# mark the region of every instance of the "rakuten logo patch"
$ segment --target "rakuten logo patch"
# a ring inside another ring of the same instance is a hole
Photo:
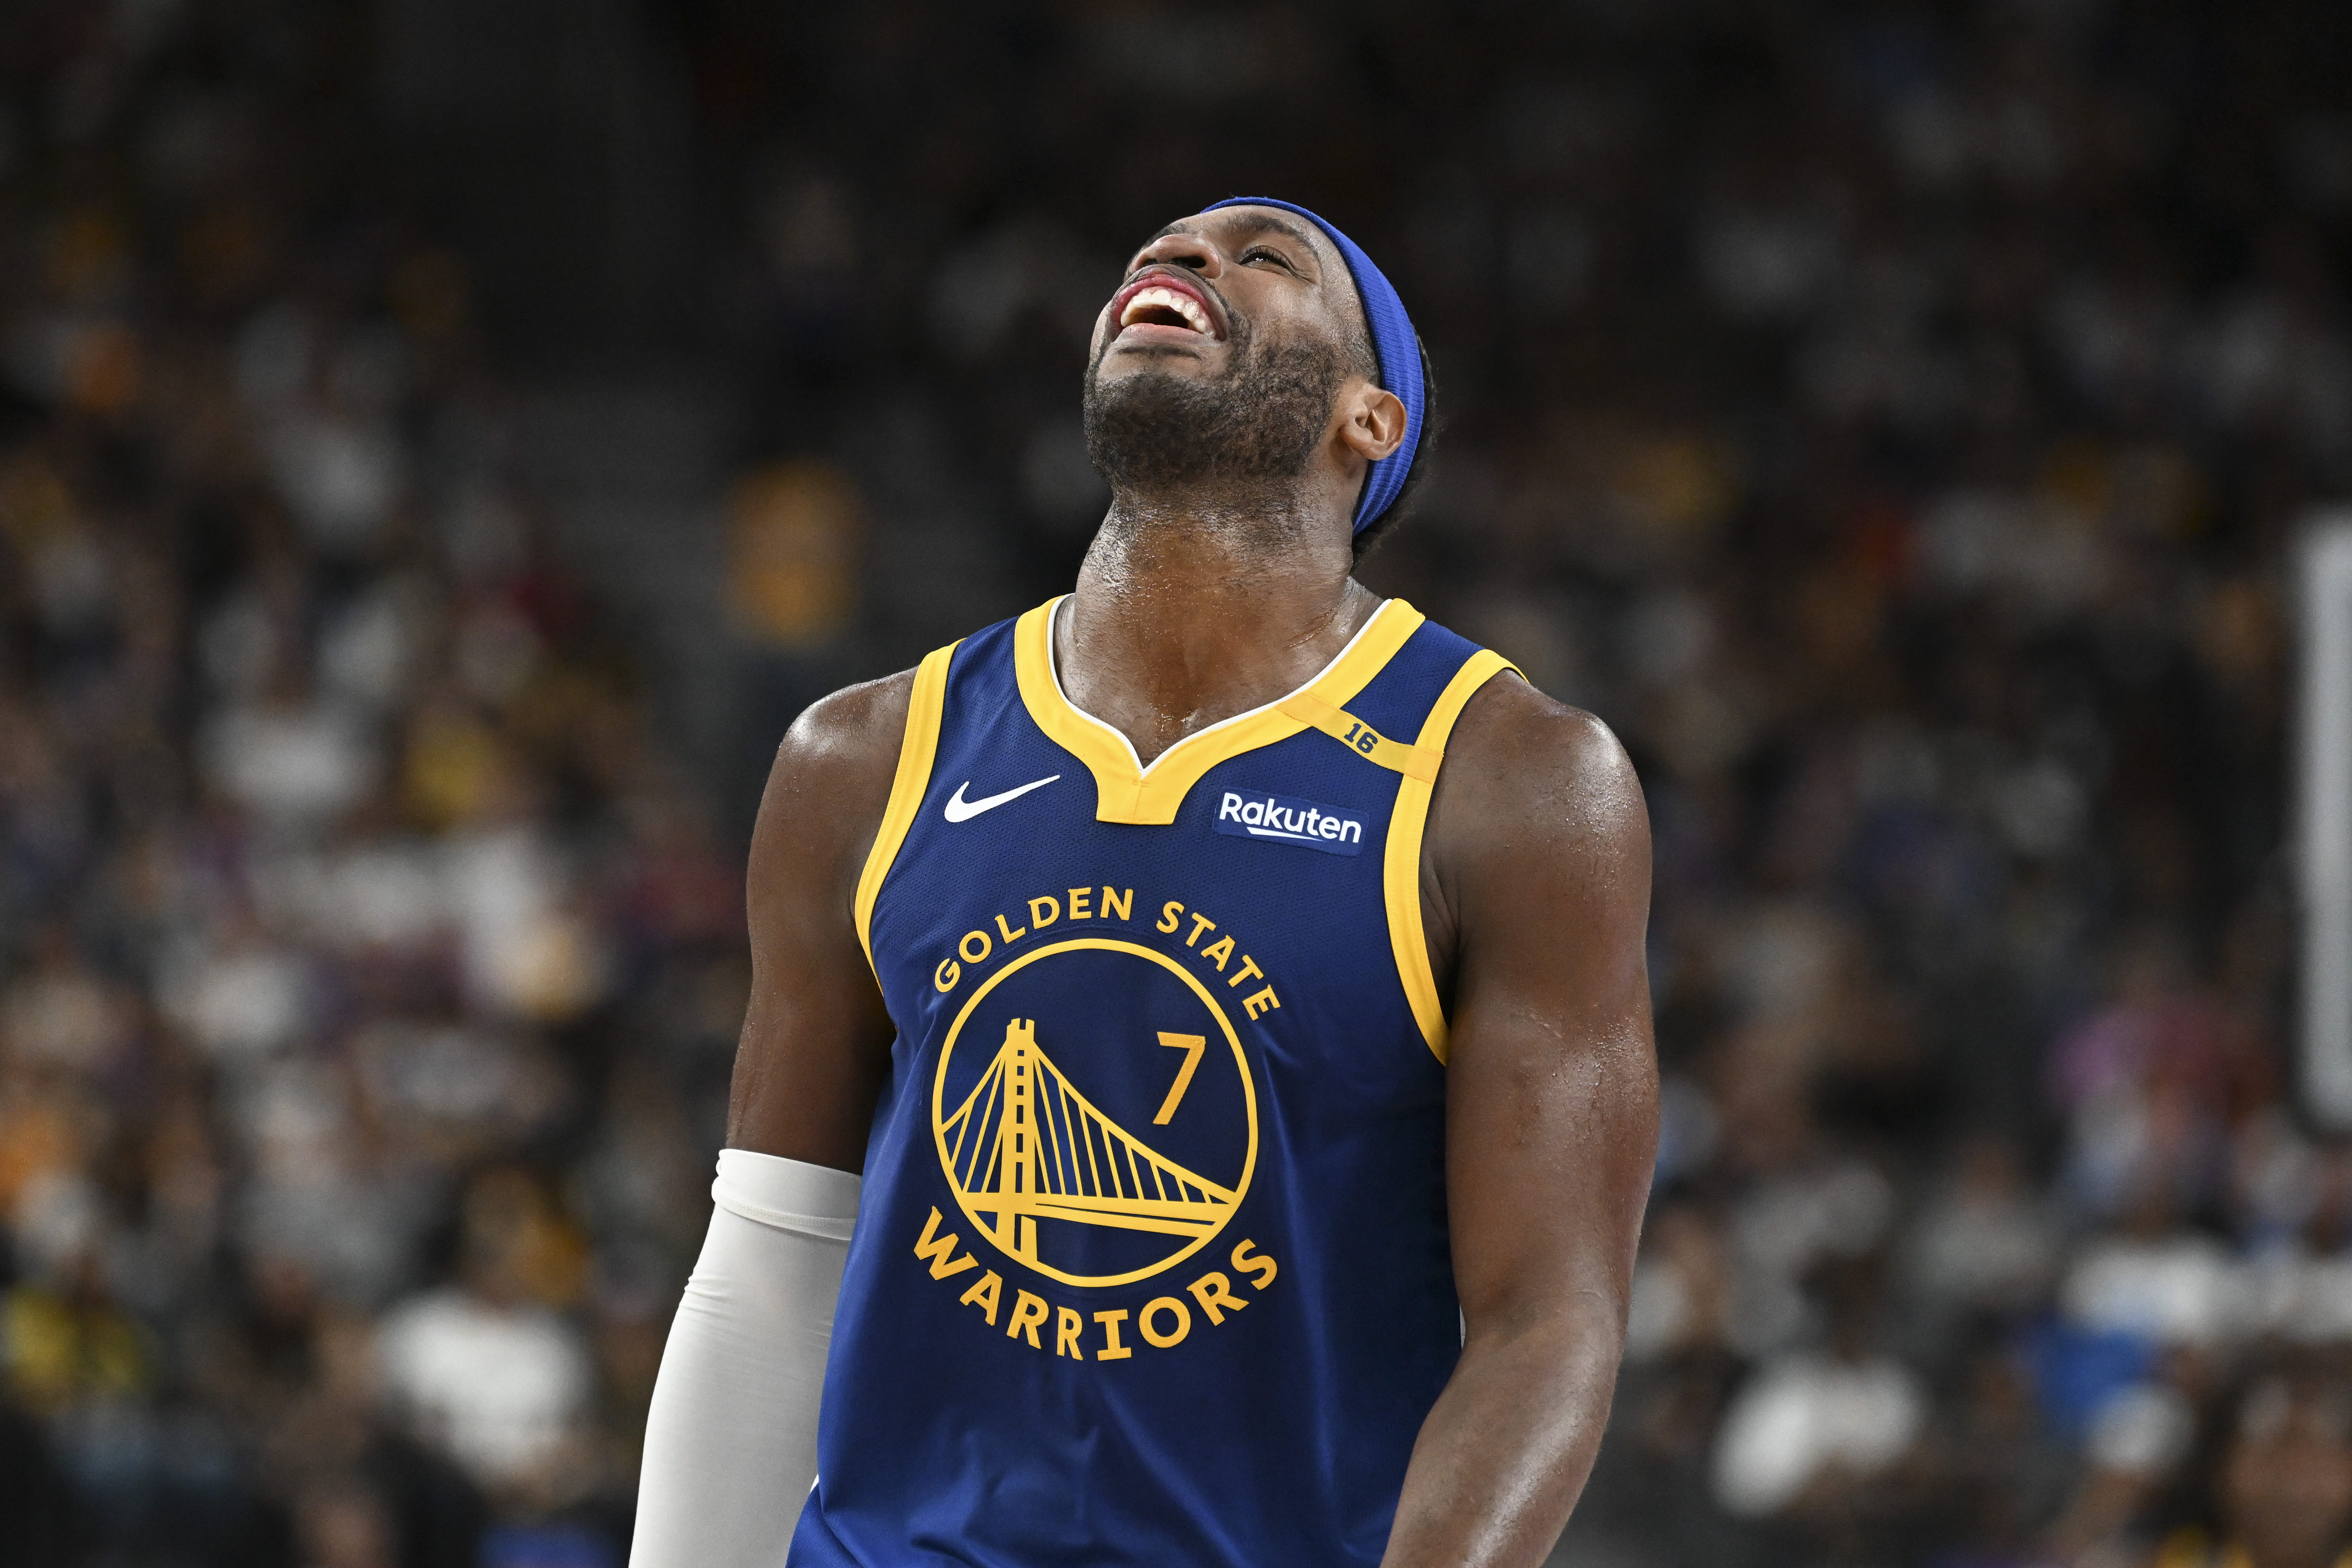
[[[1359,814],[1317,802],[1255,792],[1244,793],[1223,792],[1213,826],[1221,834],[1296,845],[1334,854],[1354,856],[1360,853],[1365,838],[1365,819]]]

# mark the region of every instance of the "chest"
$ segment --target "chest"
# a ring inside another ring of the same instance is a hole
[[[1395,986],[1387,929],[1386,869],[1398,781],[1310,731],[1217,763],[1194,782],[1166,824],[1102,822],[1092,780],[1018,710],[998,710],[947,715],[929,795],[940,805],[917,817],[875,918],[876,960],[894,1017],[909,1037],[936,1038],[979,986],[1052,989],[1057,1006],[1092,1013],[1112,1006],[1114,964],[1078,954],[1144,953],[1184,992],[1195,984],[1239,1022],[1282,1032],[1274,1016],[1371,1013]],[[1016,983],[1012,973],[1043,966],[1037,977]]]

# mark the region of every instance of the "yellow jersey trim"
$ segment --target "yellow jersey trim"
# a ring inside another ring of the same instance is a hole
[[[940,731],[949,665],[958,642],[927,655],[918,668],[912,686],[897,769],[879,829],[863,868],[855,895],[854,920],[857,937],[873,968],[870,926],[873,910],[884,882],[912,825],[928,787]]]
[[[1426,1044],[1442,1065],[1448,1061],[1448,1028],[1429,958],[1421,899],[1420,872],[1423,841],[1437,770],[1433,766],[1427,774],[1405,772],[1391,817],[1384,855],[1383,887],[1391,945],[1402,984]],[[1450,731],[1467,701],[1487,680],[1503,669],[1520,674],[1516,666],[1492,650],[1481,650],[1466,660],[1439,697],[1423,723],[1412,749],[1442,760]]]
[[[1016,674],[1023,704],[1045,735],[1087,766],[1097,785],[1097,821],[1157,826],[1171,824],[1191,787],[1212,768],[1238,755],[1289,738],[1310,727],[1310,721],[1286,710],[1309,697],[1336,711],[1363,689],[1426,619],[1401,598],[1386,602],[1323,672],[1289,697],[1213,724],[1174,743],[1144,767],[1124,734],[1071,704],[1062,689],[1054,666],[1053,617],[1065,595],[1023,615],[1014,631]]]
[[[1284,712],[1337,739],[1367,759],[1385,768],[1433,784],[1443,754],[1394,741],[1381,735],[1349,712],[1307,692],[1300,692],[1278,704]]]

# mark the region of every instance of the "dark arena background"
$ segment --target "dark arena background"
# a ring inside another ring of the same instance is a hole
[[[2216,0],[1769,0],[797,5],[734,0],[13,0],[0,27],[0,1563],[117,1568],[620,1568],[653,1370],[701,1231],[747,972],[740,866],[764,763],[799,707],[1066,587],[1105,500],[1077,424],[1085,334],[1139,239],[1220,195],[1265,191],[1328,213],[1389,268],[1429,341],[1445,422],[1433,480],[1365,572],[1614,725],[1639,764],[1657,831],[1653,972],[1666,1115],[1622,1386],[1600,1468],[1553,1563],[1582,1568],[2327,1568],[2352,1531],[2352,559],[2329,510],[2352,495],[2352,7]]]

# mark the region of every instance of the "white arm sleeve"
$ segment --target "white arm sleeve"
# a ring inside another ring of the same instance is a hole
[[[668,1334],[647,1418],[631,1568],[779,1568],[815,1474],[819,1403],[835,1309],[856,1210],[860,1180],[852,1173],[731,1148],[719,1154],[710,1227]]]

